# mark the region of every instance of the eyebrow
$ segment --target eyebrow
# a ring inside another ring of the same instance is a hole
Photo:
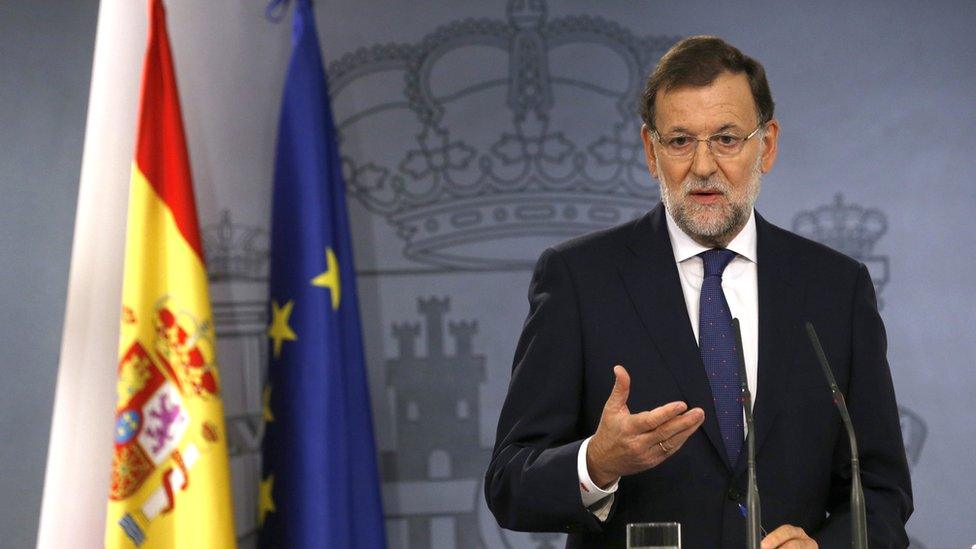
[[[711,135],[718,134],[730,129],[738,129],[740,128],[737,124],[733,123],[727,123],[722,126],[713,132]],[[679,133],[691,135],[694,134],[690,130],[684,127],[680,126],[676,126],[669,129],[668,134],[673,133]]]

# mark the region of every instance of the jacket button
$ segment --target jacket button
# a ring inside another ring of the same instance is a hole
[[[741,495],[739,491],[734,487],[730,487],[727,493],[727,495],[728,499],[734,501],[738,501]]]

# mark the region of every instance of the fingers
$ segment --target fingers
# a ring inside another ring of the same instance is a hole
[[[702,424],[704,420],[704,413],[700,408],[696,408],[672,420],[654,431],[651,440],[658,442],[663,442],[666,447],[671,450],[667,453],[672,453],[682,446],[687,440]]]
[[[615,382],[613,388],[604,408],[615,411],[620,410],[627,410],[627,401],[629,396],[630,386],[630,377],[624,366],[616,365],[613,370],[615,377]]]
[[[592,479],[614,479],[646,470],[659,464],[680,448],[704,421],[704,411],[700,408],[689,410],[685,402],[673,402],[648,411],[631,415],[627,405],[631,386],[631,379],[625,367],[618,365],[613,368],[615,381],[607,400],[597,429],[590,441],[587,451],[587,465]]]
[[[670,439],[686,431],[690,435],[697,427],[701,425],[704,419],[704,411],[700,408],[694,408],[669,420],[663,424],[658,426],[654,431],[655,438],[662,440]]]
[[[809,537],[803,529],[798,527],[786,524],[777,528],[766,536],[761,543],[761,549],[770,549],[811,548],[816,548],[817,544],[813,539]]]
[[[639,427],[641,431],[651,431],[657,429],[669,421],[677,417],[687,410],[687,404],[679,401],[666,404],[649,411],[642,412],[633,415],[633,420]]]

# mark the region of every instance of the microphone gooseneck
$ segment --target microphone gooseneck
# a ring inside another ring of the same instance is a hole
[[[747,447],[747,468],[748,472],[747,483],[746,517],[747,523],[747,549],[756,549],[760,548],[761,512],[756,475],[755,456],[755,431],[752,410],[752,399],[748,384],[739,322],[737,318],[732,318],[732,327],[739,366],[741,388],[744,414],[747,431],[746,443]]]
[[[839,389],[816,332],[811,322],[807,321],[805,325],[806,331],[831,390],[834,403],[838,410],[848,435],[850,447],[851,459],[852,481],[850,503],[852,518],[852,548],[857,549],[867,549],[868,545],[867,536],[866,511],[862,485],[860,476],[859,457],[854,429],[846,404],[845,398]]]

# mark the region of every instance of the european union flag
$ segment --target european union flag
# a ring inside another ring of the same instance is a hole
[[[271,307],[269,375],[264,394],[266,427],[263,444],[263,474],[259,497],[260,540],[265,547],[385,548],[385,536],[360,323],[344,185],[334,125],[310,0],[298,0],[294,13],[293,49],[286,77],[278,137],[273,192],[270,288]]]

